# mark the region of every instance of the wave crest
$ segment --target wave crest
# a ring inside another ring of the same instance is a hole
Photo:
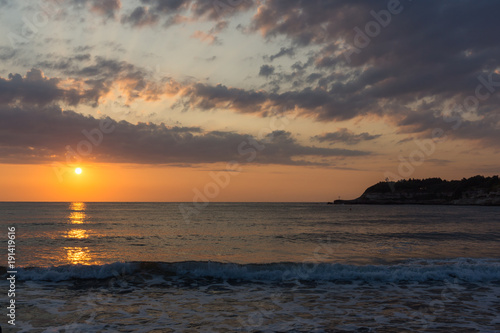
[[[119,262],[101,265],[68,265],[53,267],[31,267],[18,269],[17,279],[27,281],[50,281],[54,282],[70,280],[100,280],[125,276],[134,277],[144,277],[161,276],[165,279],[217,279],[256,282],[284,283],[296,281],[307,282],[319,282],[323,281],[334,282],[362,281],[369,282],[404,282],[445,281],[451,279],[456,279],[466,282],[487,282],[500,281],[500,261],[488,259],[473,259],[463,258],[450,260],[413,260],[403,263],[392,265],[360,265],[317,263],[281,263],[259,264],[241,264],[193,261],[168,263],[164,262]],[[3,267],[2,272],[7,272]]]

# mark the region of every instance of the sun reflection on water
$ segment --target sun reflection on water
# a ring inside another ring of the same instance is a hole
[[[63,247],[66,252],[66,260],[71,264],[91,264],[92,257],[89,248],[85,247],[76,246],[74,247]],[[70,224],[84,224],[86,221],[86,204],[82,202],[73,202],[69,204],[69,209],[70,211],[68,217]],[[67,231],[65,237],[72,239],[85,239],[90,237],[87,230],[76,228]]]
[[[71,202],[69,208],[71,211],[68,217],[70,221],[70,223],[75,224],[82,224],[85,222],[86,214],[85,215],[86,204],[82,202]]]
[[[72,229],[68,231],[67,232],[66,236],[67,238],[80,239],[84,239],[89,237],[87,230],[81,229]]]
[[[81,212],[71,212],[69,216],[70,222],[73,224],[83,224],[86,216],[85,213]]]
[[[83,202],[71,202],[70,205],[69,209],[73,211],[84,211],[86,208],[86,204]]]
[[[65,247],[64,250],[66,251],[67,255],[67,261],[72,264],[90,264],[91,259],[92,260],[89,249],[88,247]]]

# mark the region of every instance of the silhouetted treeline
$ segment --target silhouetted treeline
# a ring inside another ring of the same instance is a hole
[[[500,190],[500,180],[498,176],[486,177],[479,175],[469,178],[464,178],[461,180],[453,180],[449,181],[438,178],[416,179],[400,180],[396,182],[380,182],[368,188],[364,193],[381,193],[407,191],[443,192],[453,192],[458,195],[466,191],[483,190],[489,192]]]
[[[335,200],[335,204],[446,204],[469,205],[500,205],[500,180],[498,176],[486,177],[478,175],[467,179],[447,181],[440,178],[414,179],[400,180],[396,182],[387,181],[378,183],[368,188],[359,198],[352,200]]]

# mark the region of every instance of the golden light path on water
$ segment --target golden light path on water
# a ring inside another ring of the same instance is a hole
[[[84,239],[89,237],[89,236],[86,230],[82,229],[72,229],[68,231],[66,236],[67,238],[78,239]]]
[[[91,253],[88,247],[76,246],[72,247],[63,247],[66,252],[66,258],[69,264],[82,264],[87,265],[92,264],[92,258]],[[70,225],[71,224],[81,225],[85,224],[86,214],[85,215],[86,204],[82,202],[71,202],[69,206],[70,213],[68,217]],[[89,237],[87,230],[79,228],[75,228],[68,230],[65,237],[72,239],[85,239]]]
[[[88,247],[65,247],[64,250],[66,250],[68,262],[72,264],[84,264],[88,265],[92,259]]]

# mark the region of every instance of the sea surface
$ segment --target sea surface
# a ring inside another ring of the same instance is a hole
[[[0,202],[1,270],[0,324],[5,332],[442,332],[500,332],[500,207],[446,206],[348,206],[319,203],[212,203],[192,209],[193,203],[22,203]],[[9,325],[6,308],[9,303],[7,273],[7,227],[15,227],[16,326]]]

